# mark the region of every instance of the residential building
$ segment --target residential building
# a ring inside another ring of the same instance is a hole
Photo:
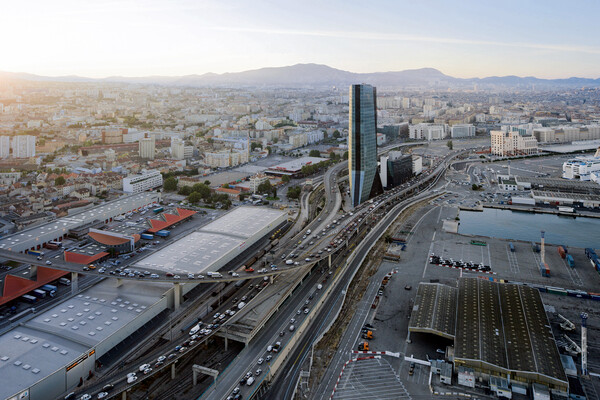
[[[123,179],[123,191],[127,193],[138,193],[152,189],[162,186],[163,182],[163,178],[161,173],[156,170],[152,170],[154,171],[149,171],[138,174],[137,175],[129,176]]]
[[[416,175],[420,174],[423,170],[423,160],[421,156],[416,155],[412,155],[412,171],[414,175]]]
[[[250,178],[249,183],[249,189],[252,193],[256,193],[257,190],[260,185],[261,184],[268,181],[269,177],[263,174],[259,174]]]
[[[447,135],[447,125],[443,124],[436,124],[420,123],[418,124],[409,126],[409,138],[417,140],[427,140],[427,141],[444,139]]]
[[[460,125],[455,125],[451,127],[451,137],[454,138],[472,137],[475,136],[476,130],[475,126],[474,126],[470,124],[458,124]]]
[[[209,166],[213,168],[224,168],[241,164],[248,162],[248,154],[247,150],[225,150],[227,151],[211,152],[204,152],[204,163]]]
[[[25,158],[34,157],[36,153],[36,137],[28,135],[19,135],[13,137],[13,158]]]
[[[139,156],[143,159],[148,159],[153,160],[155,157],[155,139],[153,135],[152,137],[148,138],[143,138],[139,140]]]
[[[185,147],[184,142],[182,139],[176,138],[172,138],[171,141],[171,157],[174,159],[179,160],[183,160],[185,157]]]
[[[520,155],[537,154],[537,139],[533,136],[522,136],[516,131],[507,132],[499,131],[490,131],[491,141],[491,154],[503,156],[522,154]]]
[[[357,206],[381,191],[381,182],[377,170],[377,142],[376,131],[377,121],[376,90],[373,86],[365,84],[359,84],[350,86],[349,113],[349,157],[348,162],[350,189],[353,206]]]
[[[107,144],[116,144],[123,143],[123,134],[126,133],[127,129],[109,129],[107,130],[102,130],[101,134],[102,136],[102,143]]]
[[[8,136],[0,136],[0,158],[8,158],[10,154],[10,137]]]

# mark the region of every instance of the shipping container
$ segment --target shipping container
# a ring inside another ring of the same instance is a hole
[[[550,271],[548,265],[545,263],[540,263],[540,272],[542,276],[546,277],[550,277]]]
[[[27,253],[31,255],[38,256],[43,256],[44,254],[44,252],[36,250],[28,250]]]
[[[154,237],[154,235],[146,233],[142,233],[144,234],[141,234],[141,239],[148,240],[152,240]]]
[[[558,252],[561,257],[561,258],[565,259],[567,253],[565,249],[562,245],[559,245],[557,248]]]
[[[561,212],[565,212],[572,213],[574,212],[574,208],[572,207],[558,207],[558,211]]]
[[[567,254],[566,259],[566,261],[569,267],[574,268],[574,260],[572,256],[573,255]]]

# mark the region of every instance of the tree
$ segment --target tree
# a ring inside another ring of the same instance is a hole
[[[448,140],[447,145],[447,147],[451,150],[453,150],[453,144],[452,140]]]
[[[309,154],[310,157],[320,157],[320,153],[321,154],[319,150],[314,149],[310,151]]]
[[[349,156],[349,152],[347,151],[346,150],[343,154],[343,158],[346,160],[347,160]]]
[[[341,132],[340,134],[339,130],[335,130],[333,133],[333,138],[335,138],[336,139],[341,137]]]
[[[289,183],[290,181],[290,177],[287,175],[283,175],[281,179],[283,183],[284,182],[285,183]]]
[[[209,198],[211,193],[210,188],[206,185],[202,183],[196,183],[198,184],[194,184],[192,188],[192,192],[194,192],[199,193],[202,199],[206,200]]]
[[[259,185],[257,189],[257,192],[261,194],[270,193],[271,193],[273,188],[269,180],[267,180]]]
[[[205,180],[204,183],[204,184],[208,186],[212,183],[208,180]]]
[[[251,151],[253,151],[257,148],[261,148],[262,150],[262,146],[261,144],[256,142],[252,142],[251,145]]]
[[[296,185],[296,186],[289,187],[287,193],[287,198],[290,199],[294,199],[298,200],[300,196],[302,190],[300,186]]]
[[[168,177],[163,183],[163,187],[165,191],[167,191],[172,192],[177,190],[178,183],[177,179],[173,177]]]
[[[66,179],[64,177],[60,176],[55,179],[55,186],[61,186],[65,184],[66,183]]]
[[[192,192],[188,197],[188,202],[195,204],[199,202],[202,198],[200,194],[197,192]]]
[[[192,189],[191,187],[186,185],[181,188],[180,189],[178,193],[180,195],[188,196],[192,193]]]

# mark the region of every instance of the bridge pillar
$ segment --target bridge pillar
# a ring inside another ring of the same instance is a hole
[[[269,283],[272,284],[273,284],[274,279],[274,275],[270,275],[269,278]]]
[[[178,310],[180,306],[181,302],[181,287],[179,282],[175,282],[177,283],[174,283],[174,310]]]
[[[72,294],[76,294],[78,291],[78,273],[76,272],[71,272],[71,290]]]
[[[121,397],[122,400],[127,400],[127,393],[124,391],[123,390]]]
[[[331,268],[332,264],[332,254],[330,253],[328,257],[328,267]]]
[[[119,287],[122,286],[123,282],[124,281],[120,278],[118,278],[114,280],[115,284],[115,287]]]
[[[171,379],[174,380],[176,376],[175,365],[175,363],[174,363],[172,364],[171,365]]]
[[[226,332],[224,339],[225,352],[226,351],[228,351],[228,336]]]

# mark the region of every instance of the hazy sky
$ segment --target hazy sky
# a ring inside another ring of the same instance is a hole
[[[600,78],[600,0],[567,1],[543,0],[537,1],[439,0],[341,1],[319,0],[152,0],[146,1],[108,0],[0,0],[0,70],[48,75],[79,75],[92,77],[201,74],[208,72],[234,72],[270,66],[281,66],[299,63],[317,63],[355,72],[371,72],[433,67],[449,75],[464,78],[497,75],[513,75],[552,78],[576,76]]]

